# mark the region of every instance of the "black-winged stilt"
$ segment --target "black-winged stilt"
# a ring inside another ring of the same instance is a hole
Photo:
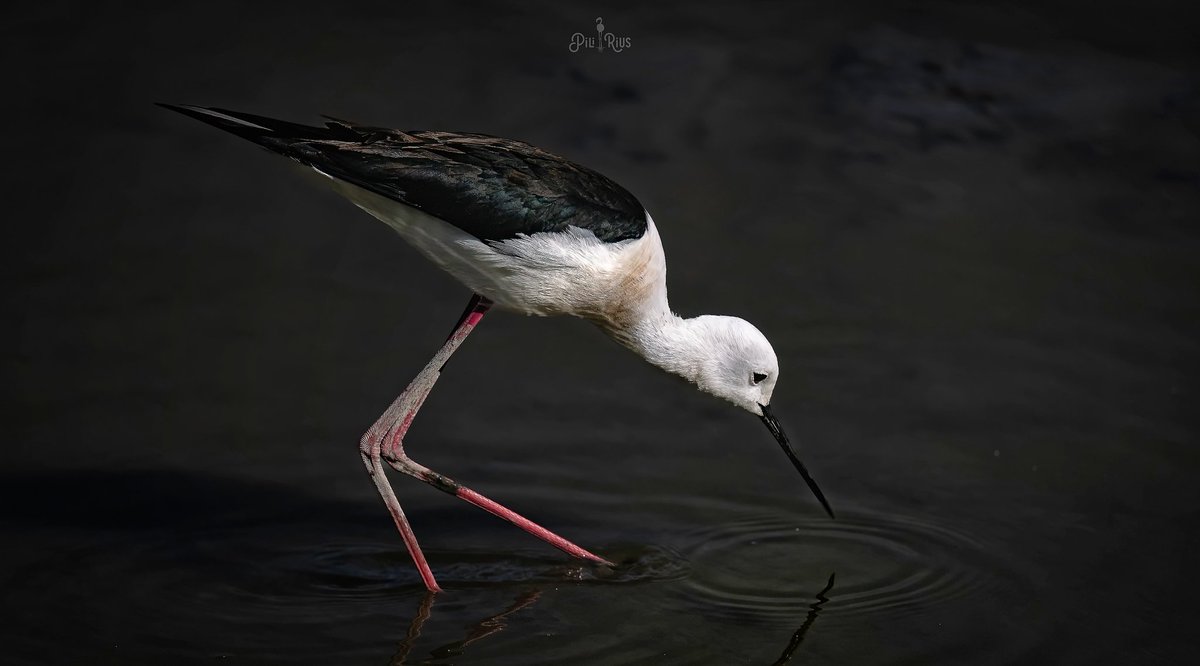
[[[615,340],[657,366],[760,417],[831,518],[834,513],[768,407],[778,376],[778,361],[771,345],[759,330],[741,318],[707,315],[683,319],[668,309],[664,253],[653,219],[632,194],[603,175],[523,142],[477,134],[434,131],[398,131],[331,119],[318,128],[222,109],[162,104],[163,106],[225,130],[292,159],[322,175],[336,191],[395,230],[423,254],[475,292],[443,347],[362,437],[359,448],[365,466],[389,510],[429,591],[440,590],[384,473],[383,463],[503,518],[573,556],[606,564],[605,560],[407,456],[402,439],[447,361],[492,306],[531,315],[573,315],[591,320]]]

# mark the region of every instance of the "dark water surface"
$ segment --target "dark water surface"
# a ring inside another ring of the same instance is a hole
[[[1185,663],[1200,654],[1197,400],[1200,220],[1200,81],[1195,32],[1169,2],[1083,15],[1068,3],[839,3],[835,5],[480,6],[288,5],[287,12],[212,2],[111,13],[49,2],[6,21],[8,203],[4,306],[10,322],[3,386],[8,415],[0,482],[0,663],[1006,664]],[[828,520],[758,422],[649,368],[581,322],[490,315],[452,363],[407,438],[410,454],[618,563],[612,571],[579,564],[481,511],[401,477],[394,485],[446,593],[428,598],[357,457],[357,438],[433,352],[469,296],[385,228],[250,146],[150,106],[156,100],[217,105],[308,122],[321,112],[387,125],[479,131],[529,140],[613,175],[649,206],[665,239],[673,308],[684,314],[731,313],[753,320],[774,342],[783,370],[774,405],[839,515]],[[593,30],[595,15],[633,44],[623,53],[568,52],[572,32]]]

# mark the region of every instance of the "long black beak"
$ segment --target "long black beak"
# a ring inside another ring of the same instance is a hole
[[[779,422],[770,412],[767,405],[759,405],[762,409],[762,420],[814,494],[830,517],[835,518],[834,513],[822,492],[806,468],[792,448],[788,439]]]

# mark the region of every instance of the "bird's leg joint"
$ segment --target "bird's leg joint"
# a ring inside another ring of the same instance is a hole
[[[379,442],[377,438],[373,437],[371,433],[367,433],[360,441],[359,449],[360,454],[369,476],[374,476],[382,471]]]

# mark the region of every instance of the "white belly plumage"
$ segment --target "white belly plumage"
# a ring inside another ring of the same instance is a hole
[[[639,312],[666,306],[665,259],[656,227],[647,213],[647,231],[641,238],[611,243],[601,242],[588,230],[571,227],[562,232],[545,232],[499,241],[483,241],[438,218],[318,171],[337,191],[359,207],[390,226],[428,258],[477,293],[492,300],[499,307],[531,315],[572,315],[590,318],[605,327],[622,327]]]

